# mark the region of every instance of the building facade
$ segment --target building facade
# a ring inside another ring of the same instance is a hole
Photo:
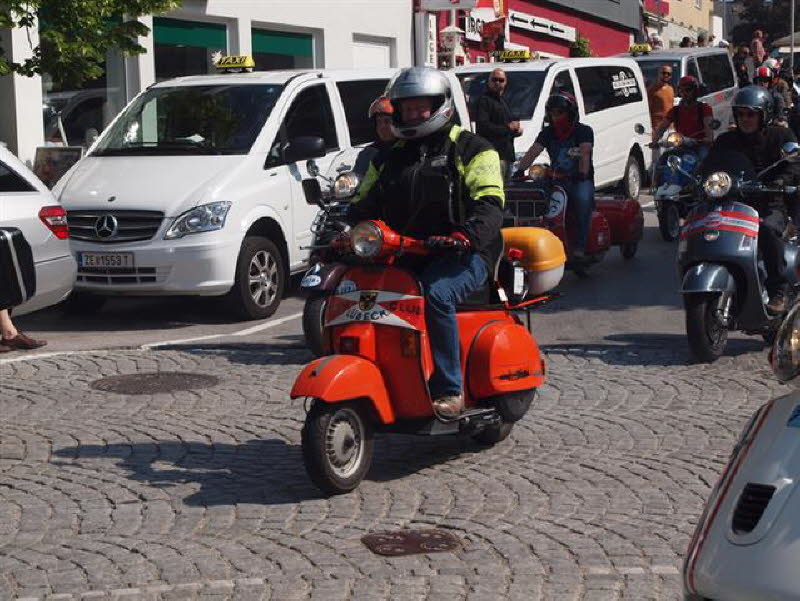
[[[164,15],[147,16],[140,19],[152,32],[140,41],[146,53],[126,58],[115,52],[108,53],[104,76],[78,89],[66,89],[50,74],[28,78],[15,75],[0,78],[0,103],[6,108],[0,124],[0,139],[25,162],[31,164],[37,147],[47,143],[85,146],[133,97],[153,83],[178,76],[213,73],[215,57],[221,54],[253,55],[258,70],[297,68],[355,68],[405,66],[414,63],[413,17],[411,0],[349,0],[338,2],[327,0],[185,0],[180,9]],[[34,30],[0,30],[0,43],[12,60],[24,60],[38,42],[38,31]]]
[[[714,0],[645,0],[643,4],[647,33],[659,35],[665,48],[679,45],[685,36],[696,42],[699,34],[715,35],[714,43],[718,42],[722,34],[721,25],[721,18],[715,18]]]

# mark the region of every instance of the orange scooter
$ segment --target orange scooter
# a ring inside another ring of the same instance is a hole
[[[460,337],[466,411],[456,419],[444,419],[435,414],[427,383],[434,369],[425,318],[425,299],[419,282],[411,272],[395,264],[402,254],[423,255],[433,252],[421,241],[400,235],[379,221],[364,221],[351,230],[346,268],[326,307],[324,335],[333,354],[316,359],[304,367],[291,389],[291,398],[305,397],[310,403],[301,436],[305,467],[313,483],[327,494],[341,494],[356,489],[371,465],[374,431],[429,435],[466,434],[485,444],[494,444],[508,437],[515,422],[524,417],[545,377],[545,364],[530,330],[530,309],[551,298],[542,294],[560,281],[565,260],[562,244],[554,235],[540,228],[513,228],[504,234],[507,243],[515,239],[528,249],[511,248],[498,270],[506,281],[492,283],[482,303],[458,308],[457,315]],[[525,272],[519,260],[527,260],[534,270]],[[517,311],[527,312],[527,327],[522,324]],[[513,304],[505,290],[512,294]]]

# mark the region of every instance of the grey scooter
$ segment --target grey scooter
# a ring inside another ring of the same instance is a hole
[[[699,361],[712,362],[721,356],[726,346],[729,329],[762,335],[766,341],[771,342],[783,316],[773,314],[767,310],[768,295],[765,288],[766,270],[758,251],[759,216],[756,210],[743,201],[770,194],[795,195],[798,187],[762,184],[760,178],[782,162],[800,162],[800,145],[789,141],[782,149],[783,159],[756,175],[749,161],[740,153],[727,152],[715,159],[726,167],[700,176],[703,197],[688,217],[681,233],[677,261],[686,315],[686,330],[692,355]],[[800,261],[796,242],[791,240],[784,243],[785,270],[783,274],[789,288],[791,301],[800,287],[797,272]],[[679,157],[670,157],[669,164],[672,169],[681,170]]]

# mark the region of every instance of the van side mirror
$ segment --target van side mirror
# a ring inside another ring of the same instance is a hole
[[[320,184],[318,180],[314,178],[308,178],[301,181],[302,186],[307,204],[314,205],[323,206],[322,197],[322,192]]]
[[[324,140],[320,137],[316,136],[300,136],[290,140],[284,150],[284,158],[286,163],[292,163],[306,159],[320,158],[326,156],[326,149]]]

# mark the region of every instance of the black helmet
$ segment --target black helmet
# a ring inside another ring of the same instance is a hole
[[[771,92],[766,88],[756,85],[750,85],[739,90],[736,94],[732,102],[732,107],[737,127],[739,126],[735,108],[747,108],[760,112],[762,117],[761,124],[762,128],[771,123],[773,116],[773,102]]]
[[[554,108],[561,109],[566,111],[571,122],[576,122],[578,115],[578,107],[576,99],[571,93],[564,91],[560,91],[550,95],[547,100],[545,106],[545,112],[549,111]]]

